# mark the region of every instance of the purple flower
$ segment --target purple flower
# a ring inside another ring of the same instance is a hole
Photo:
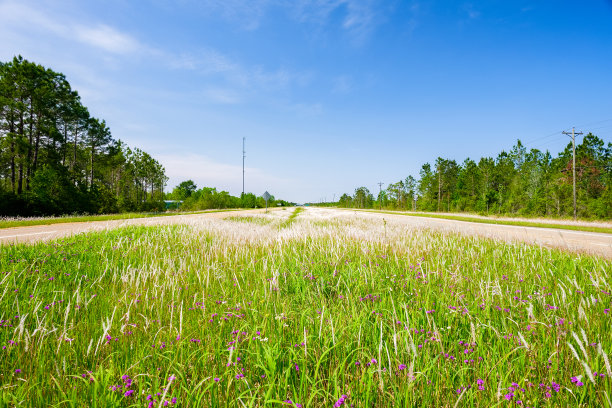
[[[505,395],[504,396],[505,399],[509,401],[513,399],[514,395],[512,392],[510,393],[509,393]]]
[[[584,385],[580,380],[578,377],[574,376],[575,377],[571,377],[571,382],[575,384],[576,386],[580,387]]]
[[[220,378],[216,377],[214,379],[215,382],[219,382],[220,380]]]
[[[399,364],[398,368],[399,370],[403,370],[406,369],[406,365],[404,364]]]
[[[344,393],[336,402],[333,407],[336,408],[338,408],[342,406],[347,398],[348,398],[346,394],[345,396]],[[375,361],[374,358],[373,361]]]
[[[175,397],[173,398],[172,398],[171,402],[173,405],[177,403],[177,398]]]
[[[133,395],[136,392],[133,390],[129,390],[125,392],[124,395],[125,397],[129,397]]]
[[[17,369],[16,368],[15,373],[20,373],[23,371],[21,369]]]
[[[371,359],[371,364],[377,364],[377,360],[374,358]]]

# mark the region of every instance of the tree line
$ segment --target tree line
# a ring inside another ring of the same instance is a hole
[[[92,116],[64,75],[19,57],[0,65],[0,215],[45,215],[73,213],[106,213],[163,209],[164,187],[167,180],[163,166],[149,154],[137,148],[131,149],[119,140],[113,139],[110,129],[104,120]]]
[[[264,208],[266,203],[263,197],[250,193],[241,194],[240,197],[230,195],[228,191],[219,191],[213,187],[205,187],[198,189],[196,184],[191,180],[187,180],[182,182],[166,195],[167,200],[181,201],[179,208],[183,210],[198,210],[213,209],[236,208]],[[296,204],[281,199],[277,199],[272,195],[268,201],[268,207],[287,206],[291,206]]]
[[[556,217],[568,217],[573,215],[573,191],[572,144],[570,143],[555,158],[547,151],[543,152],[537,149],[528,150],[519,139],[509,152],[503,151],[495,157],[482,157],[478,161],[468,158],[461,163],[440,157],[432,164],[426,163],[421,167],[418,177],[409,176],[403,180],[390,184],[375,197],[366,187],[358,187],[352,195],[343,193],[337,205],[350,208],[372,208],[377,207],[389,209],[447,212],[476,212],[490,214]],[[576,181],[577,215],[584,218],[612,219],[612,143],[608,143],[589,132],[576,147]]]

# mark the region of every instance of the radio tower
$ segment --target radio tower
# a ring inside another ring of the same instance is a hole
[[[243,149],[242,154],[243,152],[242,161],[242,174],[243,172],[242,179],[242,196],[244,196],[245,190],[244,185],[245,187],[245,159],[246,155],[245,146],[245,137],[243,137]]]

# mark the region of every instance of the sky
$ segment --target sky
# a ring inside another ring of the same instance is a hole
[[[0,61],[7,61],[18,55],[64,74],[93,116],[106,120],[115,138],[146,151],[162,163],[169,178],[167,191],[186,179],[238,195],[242,192],[242,142],[246,136],[245,190],[260,195],[266,190],[278,198],[296,202],[330,201],[363,185],[376,194],[379,181],[387,185],[417,174],[425,162],[433,163],[438,156],[462,162],[466,158],[495,157],[501,150],[510,150],[519,138],[527,147],[548,150],[556,156],[570,140],[561,131],[571,129],[594,133],[607,142],[612,141],[612,0],[517,0],[457,1],[345,0],[0,0]]]

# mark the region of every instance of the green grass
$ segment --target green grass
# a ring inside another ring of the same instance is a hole
[[[457,215],[458,216],[426,213],[409,213],[396,211],[374,210],[358,210],[361,211],[392,214],[419,217],[444,219],[468,222],[482,223],[487,224],[507,225],[544,228],[561,229],[578,231],[602,233],[612,233],[612,228],[606,227],[587,226],[544,223],[533,221],[521,221],[497,219],[473,217]]]
[[[259,216],[254,216],[247,215],[243,216],[233,216],[224,218],[224,220],[243,223],[261,225],[267,225],[273,223],[274,220],[270,218]]]
[[[261,225],[212,220],[199,228],[184,226],[129,227],[46,243],[4,246],[0,252],[0,406],[147,407],[149,394],[158,407],[165,401],[180,407],[330,407],[346,394],[345,407],[496,406],[553,406],[607,407],[612,390],[606,353],[612,349],[611,286],[612,264],[604,259],[522,245],[415,230],[394,223],[344,216],[315,217],[317,209],[291,213],[292,222],[283,230]],[[589,380],[586,368],[606,375]],[[583,386],[572,383],[571,376],[579,376]],[[503,398],[513,392],[512,403]]]
[[[293,212],[289,215],[287,219],[282,222],[279,226],[279,229],[287,228],[291,226],[296,220],[300,213],[301,213],[305,210],[304,209],[300,207],[296,207]]]
[[[30,219],[6,220],[0,220],[0,229],[7,228],[43,225],[48,225],[64,223],[102,221],[144,218],[193,214],[204,213],[235,211],[240,209],[223,209],[221,210],[211,210],[184,212],[171,212],[149,213],[128,213],[101,215],[68,216]]]

